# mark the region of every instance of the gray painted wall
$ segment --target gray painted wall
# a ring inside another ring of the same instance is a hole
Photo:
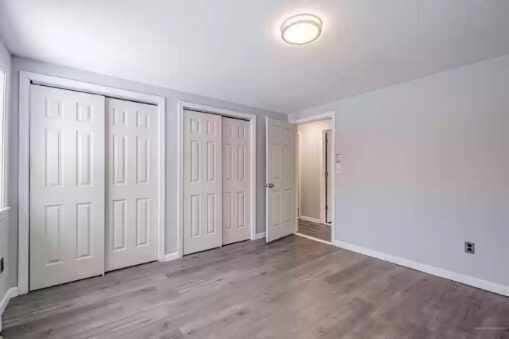
[[[0,275],[0,301],[3,298],[8,288],[15,285],[16,281],[13,277],[12,272],[16,272],[16,259],[11,254],[16,250],[11,246],[11,242],[7,240],[15,237],[15,231],[10,218],[13,212],[12,209],[6,213],[5,212],[0,215],[0,256],[5,258],[6,269],[3,274]],[[12,112],[10,103],[11,77],[11,56],[10,54],[1,41],[0,42],[0,68],[7,73],[6,102],[6,115],[7,121],[12,121]],[[8,190],[14,185],[9,180],[6,184]],[[11,131],[8,128],[7,132],[6,141],[10,138]],[[11,203],[8,193],[7,200],[7,206]],[[6,159],[9,159],[9,150],[6,150]]]
[[[300,117],[331,111],[336,111],[336,153],[343,153],[343,168],[341,173],[336,175],[336,236],[338,240],[501,284],[509,285],[508,261],[509,257],[509,207],[509,55],[501,58],[489,60],[325,105],[300,113]],[[477,255],[466,255],[463,250],[465,240],[475,241],[477,245]]]
[[[331,128],[331,120],[316,121],[298,125],[299,141],[299,162],[300,184],[300,215],[317,219],[321,219],[322,213],[325,214],[321,209],[322,194],[325,195],[325,191],[322,187],[323,173],[322,163],[324,162],[323,131]]]
[[[16,270],[16,248],[10,239],[16,239],[16,231],[14,226],[14,222],[11,217],[15,213],[11,210],[0,215],[0,257],[4,257],[6,268],[4,272],[0,277],[0,301],[2,299],[9,288],[16,285]],[[12,59],[10,53],[0,40],[0,68],[7,73],[6,86],[6,97],[5,114],[8,123],[13,120],[13,112],[10,97],[11,87]],[[14,184],[11,180],[7,180],[6,185],[9,193]],[[10,140],[12,136],[12,130],[6,129],[6,140]],[[6,149],[6,161],[9,161],[12,154],[10,149]],[[8,192],[7,197],[7,206],[11,206],[11,196]],[[7,169],[7,174],[13,173]]]
[[[242,112],[258,115],[257,125],[257,233],[265,231],[265,116],[287,121],[286,115],[266,111],[226,102],[179,92],[164,88],[151,86],[98,74],[45,63],[18,57],[13,57],[12,102],[14,110],[17,114],[19,89],[19,71],[27,71],[76,80],[117,88],[166,97],[167,138],[166,142],[167,160],[167,183],[166,192],[167,196],[166,245],[166,252],[171,253],[177,251],[176,230],[177,218],[176,211],[177,174],[177,104],[179,100]],[[11,119],[10,128],[13,132],[10,145],[12,152],[10,159],[10,181],[16,184],[18,160],[17,154],[18,140],[18,119]],[[17,185],[12,185],[9,196],[14,215],[17,214]],[[9,244],[17,245],[17,232],[9,237]],[[16,257],[16,247],[12,255]]]
[[[0,301],[4,298],[5,294],[9,288],[15,286],[15,282],[11,282],[13,273],[10,272],[15,272],[16,267],[11,267],[10,257],[8,253],[9,251],[9,243],[8,243],[10,227],[9,216],[9,212],[5,213],[0,213],[0,257],[4,258],[6,266],[5,270],[0,276]]]

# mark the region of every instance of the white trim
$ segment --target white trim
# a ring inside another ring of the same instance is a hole
[[[297,196],[297,218],[300,218],[302,211],[302,196],[301,191],[302,185],[302,170],[301,172],[302,162],[301,151],[302,145],[301,143],[302,139],[302,135],[300,131],[299,131],[297,126],[296,141],[296,161],[297,167],[296,171],[297,183],[297,190],[296,188]]]
[[[481,289],[509,297],[509,286],[503,285],[477,278],[471,276],[424,264],[407,259],[380,252],[342,241],[337,240],[333,243],[338,247],[355,252],[403,266],[423,272],[436,276],[444,278]]]
[[[30,72],[20,71],[19,80],[19,170],[18,197],[19,201],[18,212],[19,233],[18,254],[18,294],[28,294],[29,268],[29,162],[29,136],[30,132],[29,128],[30,86],[31,82],[38,84],[63,88],[72,90],[89,92],[100,95],[154,104],[158,106],[160,125],[160,131],[159,168],[160,172],[159,199],[160,206],[158,219],[159,225],[157,234],[158,238],[158,259],[164,257],[165,249],[165,240],[166,210],[165,206],[166,186],[166,155],[165,151],[166,131],[166,117],[165,98],[163,97],[119,89],[73,80]]]
[[[250,240],[256,240],[256,195],[257,191],[256,182],[256,169],[257,161],[256,146],[257,142],[256,138],[257,118],[255,114],[242,113],[220,108],[214,107],[182,101],[179,101],[177,105],[177,118],[178,130],[177,134],[178,142],[177,147],[179,155],[177,159],[177,176],[178,180],[177,187],[177,251],[179,257],[183,257],[183,174],[183,157],[184,145],[183,141],[184,133],[184,110],[188,109],[203,112],[225,116],[235,117],[249,120],[250,124],[250,180]]]
[[[325,219],[325,204],[327,203],[325,195],[325,153],[327,151],[325,148],[325,134],[328,129],[323,129],[320,142],[322,148],[322,152],[320,152],[320,223],[325,224],[328,222]]]
[[[264,232],[260,232],[262,233],[258,233],[256,234],[254,239],[253,240],[265,239],[266,233]]]
[[[320,203],[321,223],[329,225],[326,220],[328,219],[327,208],[328,207],[330,216],[329,217],[332,222],[333,220],[333,206],[328,205],[328,201],[329,193],[328,191],[329,187],[332,191],[332,200],[331,205],[335,204],[334,203],[335,188],[333,186],[333,182],[335,174],[334,166],[330,166],[334,164],[334,159],[328,159],[327,149],[326,144],[330,148],[332,148],[332,154],[334,154],[335,149],[335,145],[333,145],[333,136],[327,143],[327,133],[331,132],[331,135],[334,135],[334,130],[332,127],[327,129],[322,130],[322,155],[321,164],[320,189],[321,189],[320,196]],[[328,170],[332,167],[332,171]],[[329,179],[327,181],[327,173]],[[332,119],[331,124],[332,126]]]
[[[299,124],[329,119],[331,120],[332,137],[332,142],[334,158],[336,155],[336,111],[330,111],[325,113],[313,115],[308,117],[302,118],[295,117],[291,115],[288,116],[288,121],[293,124]],[[331,241],[333,242],[336,238],[336,222],[335,215],[336,193],[336,168],[335,159],[333,159],[334,165],[334,172],[331,176],[331,185],[334,189],[333,198],[333,203],[331,207],[331,215],[332,223],[330,224],[331,228]]]
[[[9,288],[0,302],[0,333],[2,330],[2,320],[3,314],[10,300],[15,297],[18,296],[18,288],[16,287],[13,287]]]
[[[335,112],[331,111],[327,112],[309,116],[307,117],[300,118],[293,115],[289,115],[288,117],[288,121],[293,124],[300,124],[317,121],[329,119],[333,119],[335,115]]]
[[[329,245],[335,245],[332,242],[323,240],[318,238],[314,237],[304,234],[297,232],[296,231],[295,235],[301,237],[315,241]]]
[[[175,260],[180,258],[179,253],[177,250],[176,252],[170,253],[163,256],[158,260],[161,262],[167,262]]]
[[[302,215],[298,217],[298,219],[302,219],[302,220],[311,222],[315,223],[322,224],[322,221],[320,219],[312,217],[304,216]]]
[[[0,66],[0,80],[2,83],[0,86],[3,90],[0,94],[0,98],[2,106],[0,109],[0,148],[1,146],[0,155],[0,208],[4,208],[7,204],[8,182],[8,157],[9,149],[8,126],[10,113],[9,111],[10,105],[8,104],[10,100],[10,72],[2,66]]]

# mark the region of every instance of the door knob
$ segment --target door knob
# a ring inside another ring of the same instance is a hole
[[[272,183],[269,183],[264,186],[267,188],[273,188],[276,186]]]

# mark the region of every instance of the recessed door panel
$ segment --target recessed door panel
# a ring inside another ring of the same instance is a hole
[[[127,168],[126,169],[127,159],[127,136],[124,135],[112,134],[112,146],[111,159],[109,159],[112,163],[112,169],[111,173],[113,174],[112,180],[111,180],[113,184],[126,184]]]
[[[212,141],[208,141],[206,144],[206,156],[207,162],[206,160],[207,168],[207,181],[212,182],[217,181],[216,164],[217,155],[217,151],[216,150],[217,146],[216,142]]]
[[[32,85],[30,89],[30,257],[30,274],[29,289],[34,290],[104,273],[104,207],[105,175],[104,171],[105,129],[104,119],[94,117],[104,117],[104,97],[100,96],[47,87]]]
[[[217,197],[215,193],[207,194],[207,199],[206,203],[207,203],[206,209],[207,213],[206,218],[207,228],[207,232],[208,234],[212,234],[217,233],[217,223],[216,225],[218,211],[217,210]]]
[[[77,184],[80,186],[87,186],[92,185],[92,177],[93,155],[93,147],[92,143],[93,137],[92,133],[87,131],[76,131],[76,144],[77,162],[76,166],[77,178]]]
[[[223,206],[223,244],[228,244],[249,239],[250,201],[250,158],[247,152],[250,148],[249,122],[241,120],[222,117],[222,122],[225,133],[222,138],[223,156],[223,195],[225,198],[225,203]]]
[[[112,250],[117,251],[126,250],[126,242],[127,214],[127,199],[120,199],[118,200],[113,200],[111,206],[112,211],[111,212],[112,216],[111,220],[112,230],[111,237],[112,235]]]
[[[184,115],[184,154],[183,175],[184,179],[183,208],[183,254],[188,254],[221,246],[221,240],[222,234],[219,230],[222,225],[222,159],[221,136],[222,132],[221,117],[215,115],[185,110]]]
[[[44,146],[45,162],[45,171],[46,185],[47,187],[54,186],[61,186],[63,180],[62,157],[62,130],[60,129],[47,128],[45,131],[45,141]]]
[[[92,231],[93,227],[91,223],[92,223],[92,203],[89,202],[85,203],[78,203],[76,206],[76,214],[77,248],[77,257],[82,258],[87,257],[91,255],[91,241],[93,236]]]
[[[75,106],[76,111],[76,119],[77,121],[86,122],[90,122],[92,118],[92,115],[93,107],[90,105],[77,102]]]
[[[145,137],[137,137],[136,140],[137,144],[136,151],[136,167],[137,165],[136,171],[137,183],[141,183],[145,184],[149,183],[150,165],[151,158],[150,155],[150,140]]]
[[[199,238],[201,235],[201,229],[200,225],[201,221],[201,212],[200,214],[201,206],[201,194],[194,194],[190,196],[190,212],[189,219],[191,227],[191,238]]]
[[[62,216],[63,207],[60,203],[59,205],[48,205],[44,207],[45,211],[44,226],[45,234],[45,238],[47,246],[47,264],[53,264],[63,262],[64,258],[62,250],[62,222],[63,214]]]
[[[107,118],[107,167],[111,181],[108,186],[107,195],[106,267],[107,271],[156,260],[157,256],[156,230],[158,221],[159,202],[158,197],[159,184],[158,167],[159,158],[158,143],[159,132],[158,123],[158,112],[156,106],[108,98],[106,102]]]
[[[149,245],[150,232],[151,218],[151,199],[139,198],[141,199],[137,199],[136,231],[137,229],[136,238],[136,246],[145,246]]]

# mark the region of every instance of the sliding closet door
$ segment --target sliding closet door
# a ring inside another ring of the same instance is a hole
[[[183,241],[184,255],[221,246],[222,240],[222,152],[221,143],[222,139],[221,116],[191,111],[184,111],[184,186],[183,219],[184,228]]]
[[[103,274],[104,270],[104,200],[105,184],[104,167],[105,133],[104,112],[105,98],[100,96],[32,85],[30,92],[30,262],[30,289],[34,290],[66,282]]]
[[[249,239],[250,201],[250,156],[249,152],[250,148],[250,123],[247,121],[222,117],[223,146],[223,244],[228,244],[244,240]]]
[[[107,195],[106,271],[156,260],[157,255],[156,230],[157,232],[159,202],[158,198],[159,180],[159,160],[158,141],[159,130],[157,106],[107,98],[107,104],[108,176]]]

